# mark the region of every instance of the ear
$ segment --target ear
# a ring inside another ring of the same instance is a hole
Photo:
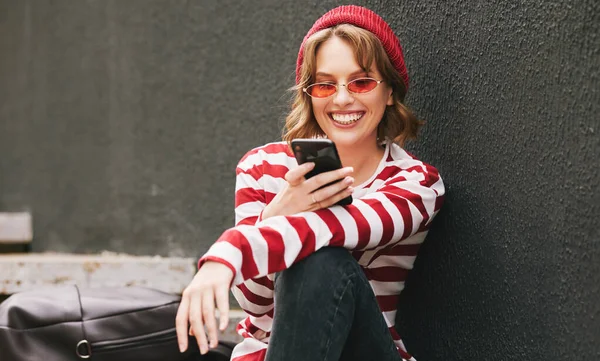
[[[387,106],[391,106],[394,105],[393,91],[394,90],[390,89],[388,98],[386,104]]]

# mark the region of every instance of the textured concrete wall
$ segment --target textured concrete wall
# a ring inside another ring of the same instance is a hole
[[[571,1],[451,1],[423,2],[363,1],[386,18],[402,39],[411,80],[408,102],[428,123],[420,140],[409,149],[441,170],[448,187],[448,200],[419,256],[406,288],[398,325],[410,350],[421,360],[597,360],[600,356],[600,278],[599,191],[599,48],[600,6],[596,0]],[[334,1],[66,1],[0,0],[0,211],[30,210],[34,217],[34,250],[89,252],[102,250],[171,256],[200,255],[233,219],[233,170],[238,159],[251,147],[278,139],[282,118],[287,108],[285,90],[292,85],[295,57],[301,39],[316,17],[338,3]]]

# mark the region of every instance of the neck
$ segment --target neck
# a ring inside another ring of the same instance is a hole
[[[350,166],[354,168],[353,176],[355,180],[354,185],[358,185],[370,178],[375,171],[385,151],[377,142],[368,142],[368,144],[362,145],[357,145],[350,147],[338,147],[338,152],[343,166],[345,167]]]

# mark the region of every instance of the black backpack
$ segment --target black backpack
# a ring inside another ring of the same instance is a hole
[[[175,318],[180,300],[179,296],[141,287],[113,288],[92,288],[80,289],[76,286],[65,286],[21,292],[13,295],[0,304],[0,361],[67,361],[72,360],[113,361],[224,361],[229,359],[234,343],[222,342],[206,355],[200,356],[195,338],[189,337],[189,350],[182,354],[178,349],[175,327]]]

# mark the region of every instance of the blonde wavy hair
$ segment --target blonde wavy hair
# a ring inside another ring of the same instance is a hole
[[[292,139],[321,137],[325,136],[314,116],[310,97],[302,89],[315,82],[316,64],[316,54],[320,45],[334,36],[344,40],[353,47],[356,60],[360,67],[367,73],[374,64],[386,83],[392,88],[394,104],[387,107],[378,128],[378,139],[382,141],[388,139],[402,146],[407,140],[415,139],[423,121],[418,120],[411,110],[403,104],[407,89],[401,77],[390,61],[379,39],[372,33],[364,29],[348,24],[342,24],[316,32],[307,40],[304,49],[304,55],[301,67],[300,82],[289,90],[294,93],[291,111],[286,118],[282,138],[289,143]]]

